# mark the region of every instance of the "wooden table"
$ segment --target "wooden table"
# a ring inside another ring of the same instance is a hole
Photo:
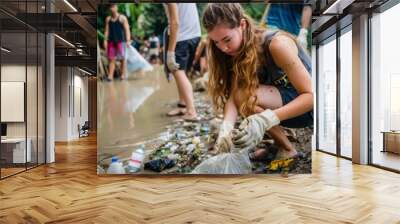
[[[382,152],[390,152],[398,154],[400,154],[400,131],[384,131],[380,132],[383,133],[383,148]]]

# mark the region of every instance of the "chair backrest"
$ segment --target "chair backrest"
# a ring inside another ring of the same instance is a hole
[[[90,125],[89,121],[85,121],[84,126],[83,124],[82,129],[89,129],[90,127]]]

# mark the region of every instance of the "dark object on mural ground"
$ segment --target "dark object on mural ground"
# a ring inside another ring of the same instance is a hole
[[[163,171],[164,169],[168,169],[173,167],[175,165],[175,161],[167,158],[163,158],[165,159],[159,159],[148,161],[149,162],[145,163],[144,168],[147,169],[154,171],[159,172]]]

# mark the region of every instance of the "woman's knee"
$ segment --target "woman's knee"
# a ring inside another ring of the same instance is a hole
[[[275,109],[283,106],[281,95],[277,87],[270,85],[260,85],[256,92],[257,96],[258,106],[264,109]]]
[[[266,109],[274,109],[278,108],[282,106],[282,102],[280,94],[278,89],[274,86],[260,85],[257,89],[255,93],[251,98],[253,101],[256,95],[257,97],[257,104],[255,110],[256,114]],[[247,101],[248,97],[244,96],[240,91],[235,91],[233,97],[236,108],[240,108],[240,105],[246,101]]]

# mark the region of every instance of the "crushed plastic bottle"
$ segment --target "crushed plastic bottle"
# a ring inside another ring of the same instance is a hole
[[[140,171],[141,169],[142,163],[144,159],[145,156],[144,151],[144,147],[142,144],[139,149],[137,149],[134,153],[133,151],[130,159],[128,163],[127,170],[130,173],[135,173]]]
[[[125,169],[123,167],[122,162],[119,162],[119,160],[117,156],[113,156],[112,159],[112,161],[108,169],[107,170],[107,174],[125,174]]]

